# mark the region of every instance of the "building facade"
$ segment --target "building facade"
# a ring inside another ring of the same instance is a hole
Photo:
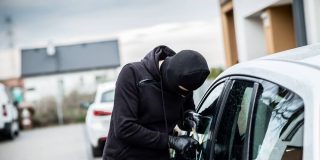
[[[41,48],[21,49],[21,75],[24,82],[24,97],[26,102],[35,102],[45,97],[63,97],[73,92],[78,92],[86,94],[94,93],[98,84],[116,79],[117,69],[120,65],[120,59],[118,45],[118,40],[113,40],[111,41],[107,41],[57,46],[49,46],[45,48]]]
[[[223,30],[223,37],[227,66],[231,66],[239,62],[242,62],[278,52],[309,44],[320,42],[320,16],[319,18],[320,12],[318,9],[320,5],[320,0],[236,0],[217,0],[216,4],[220,6],[221,22]]]

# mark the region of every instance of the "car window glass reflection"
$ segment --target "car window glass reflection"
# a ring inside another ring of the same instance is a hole
[[[202,122],[199,130],[197,130],[197,133],[193,133],[192,136],[199,141],[200,145],[200,148],[197,155],[197,160],[201,160],[208,159],[209,157],[210,148],[209,148],[208,144],[210,140],[210,136],[211,132],[210,127],[212,122],[215,118],[216,105],[220,95],[221,95],[225,83],[224,82],[219,84],[210,92],[201,105],[198,110],[198,114],[199,113],[203,116],[202,118]]]
[[[227,160],[240,159],[242,158],[243,148],[245,142],[247,138],[247,127],[248,115],[252,97],[253,91],[253,82],[248,81],[236,80],[232,85],[229,95],[227,96],[227,100],[223,111],[221,120],[219,124],[219,128],[216,139],[215,138],[214,155],[215,159],[223,159]]]
[[[206,98],[202,104],[199,108],[198,113],[201,113],[201,115],[207,114],[208,115],[212,114],[212,111],[210,114],[210,111],[203,111],[209,108],[214,108],[214,107],[217,102],[218,98],[220,95],[223,89],[225,83],[223,83],[225,82],[221,83],[214,88]]]
[[[253,123],[253,141],[251,147],[251,159],[264,159],[264,157],[271,157],[274,159],[281,159],[281,157],[287,157],[290,150],[290,154],[295,153],[295,157],[302,157],[302,133],[300,137],[295,135],[303,132],[301,131],[303,124],[303,102],[301,98],[296,94],[284,88],[274,84],[267,82],[263,82],[259,92],[258,102],[256,108],[254,112]],[[292,138],[284,140],[290,133]],[[301,125],[299,126],[295,125],[299,122]],[[293,146],[289,144],[296,144]],[[295,150],[295,152],[291,151]]]

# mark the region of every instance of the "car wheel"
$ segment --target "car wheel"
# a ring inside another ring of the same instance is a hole
[[[15,129],[14,132],[15,137],[18,137],[20,132],[20,129],[18,121],[15,121],[14,124],[14,128],[12,129]]]
[[[91,146],[92,153],[94,157],[101,157],[103,153],[103,151],[99,146],[97,147]]]
[[[9,139],[13,140],[15,137],[15,133],[14,128],[12,123],[8,123],[6,127],[6,137]]]

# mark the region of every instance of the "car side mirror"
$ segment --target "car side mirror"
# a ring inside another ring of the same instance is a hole
[[[80,108],[85,109],[87,110],[89,107],[93,102],[86,101],[88,102],[81,102],[80,104]]]
[[[199,133],[204,134],[207,129],[210,128],[210,124],[212,123],[210,123],[212,120],[212,116],[199,116],[199,124],[196,128],[196,132]]]

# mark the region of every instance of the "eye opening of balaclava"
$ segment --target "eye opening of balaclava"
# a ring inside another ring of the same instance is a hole
[[[209,74],[209,69],[206,61],[203,56],[199,53],[195,51],[189,50],[184,50],[171,57],[167,57],[162,64],[160,70],[163,85],[165,90],[185,96],[189,93],[198,88],[202,85]],[[179,85],[186,89],[188,90],[179,89]]]

